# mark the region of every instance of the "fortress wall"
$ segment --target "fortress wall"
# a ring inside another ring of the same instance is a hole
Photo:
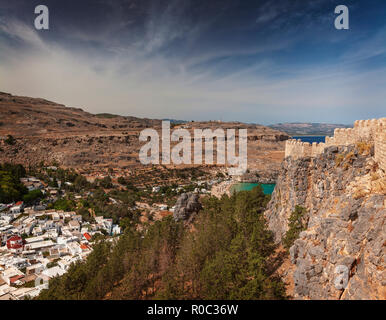
[[[354,129],[355,129],[358,141],[373,141],[374,139],[375,132],[378,126],[383,123],[386,118],[380,118],[382,119],[360,120],[355,122],[354,125]]]
[[[338,128],[334,130],[334,144],[337,145],[347,145],[355,143],[358,139],[358,135],[357,131],[353,128]]]
[[[304,157],[311,156],[312,151],[312,147],[310,143],[302,142],[298,140],[291,139],[286,141],[285,152],[285,157],[291,156],[295,159],[301,158]]]
[[[323,152],[326,147],[332,146],[356,144],[356,143],[363,142],[369,143],[374,145],[375,154],[374,157],[384,171],[386,171],[386,118],[379,118],[381,119],[361,120],[355,121],[353,128],[338,128],[334,130],[334,137],[326,137],[325,143],[315,143],[311,144],[302,142],[299,140],[286,140],[285,157],[289,157],[290,156],[296,159],[304,157],[314,157]]]
[[[317,143],[315,142],[312,144],[311,157],[315,157],[323,152],[324,148],[326,147],[326,143]]]
[[[325,147],[332,146],[330,145],[335,145],[334,137],[332,137],[326,136],[325,139]]]
[[[319,154],[323,152],[324,148],[326,147],[325,143],[318,143],[320,144],[315,143],[311,144],[306,142],[301,142],[300,140],[296,140],[292,139],[293,140],[288,140],[286,141],[285,152],[285,157],[289,157],[290,156],[295,159],[298,159],[304,157],[314,157]]]
[[[380,125],[375,132],[375,142],[374,147],[375,159],[384,172],[386,172],[386,124],[384,125]]]

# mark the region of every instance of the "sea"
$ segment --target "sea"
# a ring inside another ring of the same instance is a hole
[[[235,192],[244,191],[249,191],[253,189],[255,187],[259,185],[261,185],[263,189],[264,194],[271,195],[275,187],[275,184],[270,184],[250,183],[237,183],[231,187],[231,192],[232,194],[234,190]]]
[[[312,144],[313,142],[322,143],[320,142],[324,143],[325,141],[325,137],[327,136],[293,136],[292,138],[297,140],[299,139],[303,142],[308,142]]]
[[[260,185],[262,186],[264,194],[268,195],[272,194],[275,187],[275,184],[271,184],[249,183],[237,183],[231,187],[231,193],[234,191],[238,192],[241,191],[248,191],[252,190],[255,186]],[[321,142],[325,143],[325,136],[293,136],[292,138],[297,140],[299,139],[303,142],[308,142],[312,144],[314,142],[321,143]]]

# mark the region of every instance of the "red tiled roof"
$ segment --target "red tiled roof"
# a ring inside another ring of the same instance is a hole
[[[86,240],[90,241],[92,237],[89,233],[84,233],[83,235],[86,239]]]
[[[19,241],[23,239],[19,236],[15,235],[11,237],[7,240],[7,242],[10,241]]]
[[[24,277],[23,275],[17,275],[10,278],[10,283],[13,283],[20,279]]]
[[[23,203],[23,201],[19,201],[14,205],[17,206],[24,204]]]
[[[89,247],[87,245],[83,244],[81,244],[80,247],[82,250],[89,250]]]
[[[12,244],[11,243],[11,242],[15,242],[22,241],[22,238],[18,236],[13,236],[7,240],[6,243],[8,249],[18,249],[23,247],[23,244],[16,243]]]

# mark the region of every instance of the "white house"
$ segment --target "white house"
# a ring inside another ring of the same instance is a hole
[[[52,216],[53,221],[59,221],[60,220],[60,216],[59,213],[55,212],[54,213],[53,211]]]
[[[34,237],[26,238],[25,240],[26,244],[34,243],[37,242],[44,241],[45,238],[42,236],[36,236],[38,237]]]
[[[75,242],[71,242],[66,244],[67,248],[71,255],[74,255],[82,253],[82,250],[79,244],[80,243]]]
[[[26,267],[26,275],[34,274],[38,274],[42,272],[45,268],[42,263],[39,263]]]
[[[82,221],[82,215],[73,215],[72,218],[74,221],[78,221],[80,224]]]
[[[35,243],[26,244],[25,246],[25,250],[33,250],[42,251],[51,247],[55,245],[51,240],[46,240],[48,241],[33,242]]]
[[[74,220],[73,220],[69,222],[68,225],[69,229],[72,231],[80,231],[80,225],[78,221]]]
[[[57,262],[59,267],[65,271],[67,271],[70,266],[72,263],[73,262],[66,260],[62,259]]]
[[[21,213],[21,212],[23,208],[23,203],[24,202],[20,201],[15,204],[15,205],[11,207],[10,212],[12,214],[16,214]]]
[[[168,210],[168,206],[166,204],[163,204],[159,205],[160,210]]]
[[[29,288],[23,287],[11,292],[10,294],[12,298],[12,300],[23,300],[27,297],[33,298],[39,295],[40,291],[42,291],[35,287]]]
[[[121,227],[118,225],[113,225],[112,232],[113,235],[117,235],[121,233]]]
[[[12,267],[7,269],[3,272],[3,273],[2,277],[5,282],[9,285],[11,285],[12,282],[15,277],[20,277],[25,275],[19,270],[16,268]]]
[[[42,274],[50,278],[54,278],[54,277],[63,275],[66,272],[63,269],[58,266],[56,266],[51,268],[50,268],[43,271]]]
[[[43,234],[43,230],[42,230],[41,226],[37,226],[33,228],[32,233],[35,236],[41,236]]]

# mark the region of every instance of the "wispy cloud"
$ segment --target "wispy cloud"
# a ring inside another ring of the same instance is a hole
[[[362,70],[357,64],[363,59],[371,58],[385,52],[382,36],[386,33],[382,29],[366,40],[368,46],[366,50],[355,42],[339,53],[334,60],[311,57],[300,48],[303,38],[298,25],[283,32],[266,35],[259,27],[277,19],[286,13],[289,2],[283,7],[261,7],[253,22],[255,26],[245,25],[245,31],[250,36],[228,42],[228,28],[221,29],[220,17],[223,13],[205,20],[185,18],[193,8],[179,5],[180,1],[169,2],[167,7],[163,7],[164,2],[144,9],[136,6],[138,2],[120,1],[120,7],[107,10],[109,15],[117,18],[116,23],[107,24],[104,29],[92,30],[69,27],[67,36],[59,26],[60,39],[50,39],[17,19],[0,20],[0,72],[2,79],[1,90],[17,94],[42,97],[72,106],[81,107],[91,112],[106,112],[155,118],[174,118],[199,120],[216,119],[266,123],[293,121],[351,122],[358,118],[369,118],[381,116],[386,96],[383,87],[386,80],[386,64]],[[126,10],[138,10],[133,18],[121,13]],[[209,29],[217,36],[209,38],[207,33]],[[356,45],[355,53],[348,53]],[[309,20],[305,19],[304,23],[308,26]]]
[[[41,49],[45,47],[44,43],[38,35],[35,29],[33,29],[25,24],[11,19],[0,18],[0,31],[2,34],[7,36],[10,40],[14,40],[31,46],[34,48],[39,48]]]

